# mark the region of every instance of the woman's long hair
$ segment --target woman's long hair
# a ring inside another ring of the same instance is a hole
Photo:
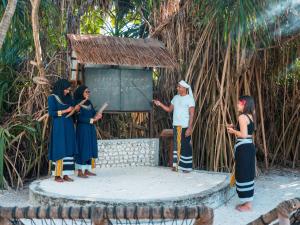
[[[70,93],[66,95],[64,95],[64,90],[69,88],[71,85],[69,81],[65,79],[60,79],[56,81],[53,87],[52,94],[54,94],[58,96],[64,104],[72,104],[72,97]]]
[[[241,96],[239,97],[239,101],[245,102],[244,107],[244,109],[242,113],[244,114],[248,114],[252,115],[254,124],[254,126],[255,130],[257,126],[256,123],[257,122],[256,117],[255,105],[253,97],[245,95],[246,96]]]
[[[77,104],[83,100],[85,99],[83,95],[84,92],[88,87],[84,85],[80,85],[75,91],[74,94],[74,98],[76,102],[76,104]],[[85,105],[89,105],[92,103],[88,100],[83,104]]]

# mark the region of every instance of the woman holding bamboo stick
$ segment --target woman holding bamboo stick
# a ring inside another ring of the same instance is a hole
[[[72,181],[74,180],[68,176],[74,174],[75,167],[74,162],[74,156],[77,151],[75,136],[75,129],[74,125],[73,118],[67,115],[75,109],[78,110],[81,108],[78,106],[74,106],[74,102],[72,97],[70,93],[71,91],[71,84],[65,79],[59,79],[54,85],[52,93],[48,98],[48,112],[52,120],[52,127],[50,137],[49,150],[48,157],[50,161],[51,169],[52,173],[55,177],[56,182]]]
[[[90,92],[87,86],[81,84],[76,90],[74,94],[75,101],[78,103],[84,101],[77,116],[76,131],[78,153],[76,156],[76,167],[78,171],[78,177],[84,178],[88,178],[88,176],[95,176],[96,174],[90,171],[95,168],[95,160],[98,156],[97,140],[96,133],[95,124],[98,120],[102,118],[102,114],[97,114],[93,106],[93,105],[89,99],[90,95]]]
[[[238,101],[237,105],[237,109],[240,114],[238,118],[238,124],[235,130],[232,124],[228,125],[227,128],[228,132],[236,136],[236,142],[234,147],[235,151],[235,168],[236,190],[241,203],[235,207],[239,211],[248,211],[252,210],[252,204],[254,192],[255,163],[255,147],[253,141],[253,134],[255,130],[255,106],[253,98],[250,96],[241,96]]]

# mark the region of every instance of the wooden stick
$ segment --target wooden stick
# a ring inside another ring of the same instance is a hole
[[[13,225],[9,220],[4,218],[0,218],[0,224],[3,225]]]
[[[73,115],[74,114],[76,110],[75,107],[74,108],[66,117],[67,118]],[[88,100],[86,99],[83,100],[78,104],[77,105],[81,106]]]
[[[106,101],[98,111],[97,114],[102,114],[103,111],[107,108],[108,104]]]

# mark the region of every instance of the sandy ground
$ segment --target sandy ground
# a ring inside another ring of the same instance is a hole
[[[235,205],[238,204],[238,199],[236,195],[226,204],[214,210],[215,217],[214,222],[215,225],[239,225],[246,224],[250,222],[274,208],[282,201],[296,197],[300,197],[300,171],[272,170],[269,172],[261,175],[256,179],[255,190],[254,208],[252,212],[246,212],[240,213],[234,209]],[[25,206],[29,205],[28,187],[26,187],[22,190],[18,191],[0,191],[0,206]]]
[[[255,188],[255,192],[252,212],[239,212],[235,209],[235,205],[240,203],[236,194],[227,204],[220,207],[214,210],[215,215],[214,222],[215,225],[239,225],[246,224],[256,219],[261,215],[266,213],[277,206],[280,202],[297,197],[300,198],[300,171],[292,171],[276,170],[272,170],[271,172],[264,174],[260,176],[256,179]]]

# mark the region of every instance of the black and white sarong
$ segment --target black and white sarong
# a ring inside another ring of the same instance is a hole
[[[244,139],[237,139],[234,147],[235,151],[235,171],[236,185],[236,189],[239,199],[240,197],[241,202],[248,202],[253,200],[254,190],[255,165],[255,146],[254,146],[252,138],[246,139],[248,138]]]
[[[185,134],[187,128],[183,128],[180,126],[174,126],[173,131],[174,142],[173,157],[173,167],[177,168],[178,170],[185,171],[192,171],[193,161],[192,155],[191,136],[186,137]]]

